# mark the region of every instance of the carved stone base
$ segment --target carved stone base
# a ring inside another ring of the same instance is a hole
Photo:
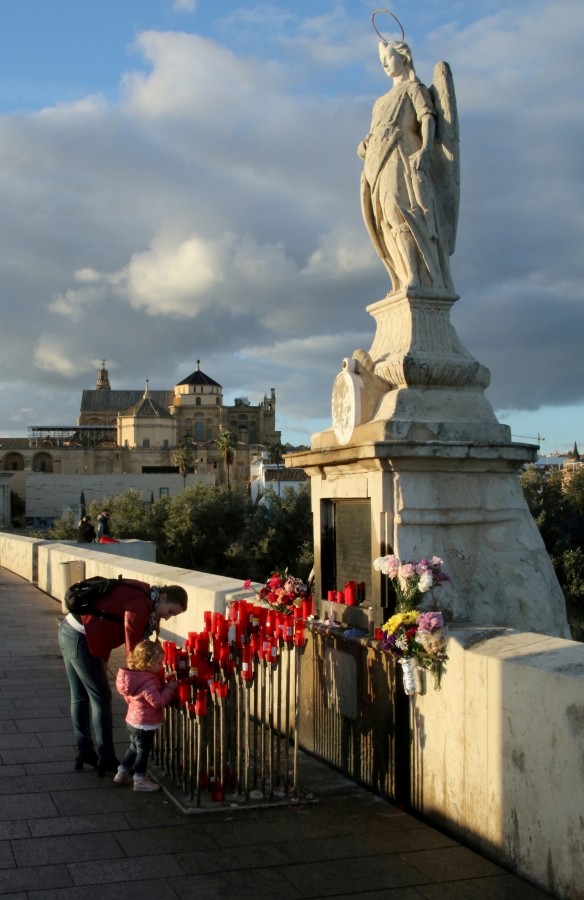
[[[390,552],[407,561],[436,555],[444,559],[444,569],[453,580],[434,592],[433,600],[451,621],[481,625],[495,625],[569,638],[564,598],[542,540],[524,498],[518,476],[521,466],[536,457],[535,446],[514,443],[506,446],[473,443],[388,441],[301,452],[287,457],[287,464],[304,468],[310,476],[314,522],[316,597],[322,597],[323,561],[320,551],[324,541],[330,542],[330,505],[346,503],[352,499],[367,500],[370,507],[371,535],[371,560]],[[371,597],[374,621],[383,601],[383,577],[373,578]]]

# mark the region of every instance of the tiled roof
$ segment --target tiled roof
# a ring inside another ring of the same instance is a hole
[[[267,468],[265,471],[265,481],[298,482],[307,481],[309,477],[303,469],[297,468],[285,468],[281,467],[280,470]]]
[[[128,410],[143,398],[144,390],[112,390],[108,391],[82,390],[81,412],[112,412],[121,413]],[[174,390],[150,390],[150,398],[162,408],[167,409],[172,403],[174,395]]]
[[[125,411],[119,414],[126,417],[154,417],[171,419],[172,417],[170,413],[152,398],[150,394],[142,396],[135,404]]]
[[[11,449],[19,449],[25,447],[30,447],[30,443],[28,437],[23,436],[21,437],[0,437],[0,452],[5,452]]]

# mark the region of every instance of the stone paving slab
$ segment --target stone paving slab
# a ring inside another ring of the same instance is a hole
[[[328,898],[332,900],[377,900],[398,897],[402,900],[533,900],[547,896],[435,829],[302,754],[300,784],[315,791],[317,803],[245,811],[222,808],[211,815],[187,816],[164,794],[138,794],[129,787],[113,785],[111,775],[101,780],[91,768],[74,772],[75,747],[69,717],[69,692],[56,638],[61,605],[18,577],[0,568],[0,900],[192,900]],[[123,702],[114,692],[116,746],[121,754],[127,745]],[[112,678],[124,655],[121,650],[111,655]],[[15,609],[23,617],[15,623]]]
[[[77,887],[42,890],[31,890],[27,894],[10,895],[2,900],[178,900],[179,896],[166,879],[150,879],[146,881],[139,881],[117,882],[113,884],[85,885]],[[199,900],[205,900],[200,895]]]

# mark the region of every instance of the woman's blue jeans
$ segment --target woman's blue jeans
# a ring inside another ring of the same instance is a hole
[[[148,759],[154,742],[155,730],[147,730],[127,724],[128,730],[130,737],[130,746],[122,758],[120,764],[126,770],[133,768],[136,775],[142,776],[146,775]]]
[[[94,748],[91,730],[92,725],[95,736],[97,753],[100,758],[108,758],[115,757],[113,738],[112,707],[112,695],[105,662],[91,655],[85,635],[72,628],[64,619],[59,628],[59,643],[63,656],[71,694],[71,716],[77,747],[80,752]]]

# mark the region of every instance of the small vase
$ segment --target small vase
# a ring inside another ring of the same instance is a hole
[[[409,696],[418,693],[420,689],[419,684],[418,664],[416,658],[400,658],[398,661],[402,668],[403,684],[405,694]]]

